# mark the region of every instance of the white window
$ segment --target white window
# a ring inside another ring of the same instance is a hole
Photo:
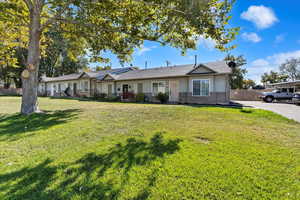
[[[166,82],[164,81],[160,81],[156,82],[153,82],[152,85],[152,92],[153,96],[155,96],[159,93],[166,93],[167,91],[166,86]]]
[[[210,84],[209,80],[199,79],[201,80],[194,80],[192,81],[193,85],[193,96],[209,96],[209,89],[210,85],[208,84]]]

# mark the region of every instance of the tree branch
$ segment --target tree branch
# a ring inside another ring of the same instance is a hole
[[[135,2],[142,3],[146,5],[153,6],[162,6],[160,5],[155,3],[147,2],[143,0],[132,0]],[[165,6],[166,9],[171,10],[178,13],[183,14],[185,15],[186,13],[180,10],[175,9],[167,6],[166,8]]]
[[[132,33],[122,30],[122,28],[120,27],[111,28],[111,29],[101,27],[100,29],[99,25],[95,24],[88,23],[84,23],[77,21],[69,19],[61,18],[54,18],[55,21],[61,21],[70,24],[72,24],[84,26],[88,28],[97,28],[99,32],[102,31],[109,32],[113,32],[117,33],[118,32],[123,33],[127,35],[133,35]],[[157,40],[165,34],[165,32],[163,33],[157,34],[152,37],[142,36],[134,36],[138,39],[142,40],[155,41],[161,44],[163,44],[163,42]],[[67,32],[69,31],[65,31],[63,32]]]
[[[56,13],[56,15],[50,18],[41,26],[41,30],[42,30],[49,25],[54,23],[57,19],[58,18],[62,15],[71,3],[73,0],[70,0],[66,2],[64,7],[63,8],[62,7],[60,11]],[[45,4],[45,1],[44,2]]]
[[[28,9],[28,10],[32,10],[33,8],[33,4],[31,0],[23,0],[23,1],[26,5]]]

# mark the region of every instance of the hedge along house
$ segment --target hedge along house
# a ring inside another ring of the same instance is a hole
[[[97,93],[109,96],[121,96],[122,100],[126,100],[132,96],[128,94],[136,94],[143,93],[148,101],[152,102],[156,101],[156,95],[160,92],[169,94],[169,102],[184,103],[211,104],[228,104],[230,101],[230,93],[229,76],[231,73],[231,69],[225,61],[218,61],[216,62],[212,62],[196,65],[193,64],[189,65],[183,65],[168,67],[153,68],[141,70],[131,70],[125,73],[115,74],[117,73],[107,73],[106,75],[97,78]]]
[[[106,70],[95,72],[85,72],[75,73],[71,74],[52,78],[48,77],[42,76],[39,86],[39,94],[43,96],[67,96],[80,97],[84,96],[89,97],[93,96],[97,93],[96,82],[97,78],[101,78],[107,74],[119,74],[127,72],[131,70],[135,70],[135,68],[118,68],[116,69]],[[69,88],[68,90],[67,92],[67,88]]]

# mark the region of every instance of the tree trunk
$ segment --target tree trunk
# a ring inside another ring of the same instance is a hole
[[[23,92],[22,100],[21,113],[27,115],[39,111],[38,106],[37,98],[38,90],[38,73],[40,61],[40,47],[41,29],[40,31],[41,25],[40,12],[38,8],[34,8],[30,10],[30,14],[29,37],[29,45],[28,49],[27,68],[26,70],[29,72],[29,77],[22,77],[22,94]]]

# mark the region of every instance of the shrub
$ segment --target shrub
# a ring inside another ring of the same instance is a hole
[[[138,93],[136,96],[136,101],[139,102],[144,102],[145,100],[145,94],[143,93]]]
[[[166,93],[161,93],[161,92],[157,94],[156,99],[160,101],[160,103],[166,103],[169,99],[169,95]]]
[[[119,96],[110,96],[112,97],[108,97],[106,100],[110,102],[117,102],[121,100],[121,97]]]
[[[97,95],[99,97],[97,98],[104,99],[107,97],[107,94],[103,93],[101,93]]]
[[[93,99],[96,100],[105,100],[105,99],[107,96],[107,94],[103,93],[95,93]]]

